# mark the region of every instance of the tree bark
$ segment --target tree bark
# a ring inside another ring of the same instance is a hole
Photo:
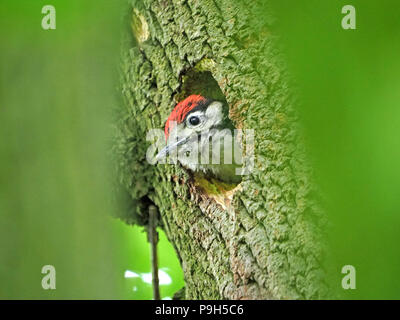
[[[120,181],[129,194],[132,210],[124,217],[128,222],[147,224],[147,208],[150,203],[157,205],[160,216],[160,225],[175,248],[184,271],[185,285],[184,295],[186,299],[306,299],[326,297],[328,290],[322,265],[325,250],[321,240],[324,226],[324,218],[319,207],[297,122],[297,116],[276,38],[271,29],[273,18],[269,15],[260,17],[257,12],[269,12],[263,1],[211,0],[137,0],[129,10],[129,32],[124,41],[121,88],[124,101],[121,108],[116,151],[119,155]],[[243,177],[241,184],[230,192],[223,191],[211,192],[214,182],[204,177],[199,177],[177,165],[151,165],[146,162],[146,151],[151,142],[146,142],[146,134],[150,128],[162,128],[167,117],[178,101],[192,93],[206,94],[216,98],[222,95],[229,105],[229,116],[237,128],[255,129],[255,165],[252,173]]]

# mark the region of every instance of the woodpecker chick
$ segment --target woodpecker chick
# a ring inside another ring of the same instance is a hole
[[[239,183],[241,180],[241,175],[237,174],[242,163],[241,154],[241,148],[234,136],[234,128],[228,116],[228,106],[222,102],[218,101],[198,95],[191,95],[184,100],[177,104],[167,119],[165,126],[165,136],[167,143],[166,147],[160,151],[156,158],[158,160],[165,158],[167,155],[178,160],[183,166],[195,172],[200,171],[206,174],[213,176],[219,180],[230,183]]]

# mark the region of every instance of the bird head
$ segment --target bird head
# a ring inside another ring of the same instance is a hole
[[[191,95],[176,105],[176,106],[170,114],[165,125],[165,137],[167,142],[167,146],[159,152],[156,158],[159,159],[177,151],[178,155],[190,152],[191,145],[198,142],[201,135],[205,135],[215,129],[216,130],[220,129],[226,119],[224,107],[222,102],[206,98],[200,95]]]
[[[232,137],[234,128],[228,117],[228,107],[226,103],[201,96],[202,95],[191,95],[177,104],[170,114],[165,125],[165,136],[167,144],[156,156],[156,160],[160,160],[169,155],[177,156],[178,161],[184,166],[194,171],[201,171],[205,172],[210,171],[216,176],[224,170],[220,162],[216,165],[209,162],[204,163],[201,159],[204,159],[204,155],[211,157],[218,153],[219,160],[227,153],[233,154],[233,143]],[[220,142],[225,140],[231,142],[223,145]],[[223,172],[224,177],[231,174]]]

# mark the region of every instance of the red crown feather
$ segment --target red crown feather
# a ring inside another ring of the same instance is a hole
[[[171,129],[174,128],[170,124],[171,121],[174,121],[179,124],[183,121],[188,113],[197,106],[201,104],[206,103],[207,99],[200,95],[191,95],[179,103],[178,103],[169,116],[166,122],[165,127],[165,136],[167,140]]]

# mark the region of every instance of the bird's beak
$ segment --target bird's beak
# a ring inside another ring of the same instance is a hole
[[[185,143],[189,140],[189,137],[185,137],[178,140],[177,141],[170,144],[169,144],[160,151],[155,158],[156,161],[158,161],[165,158],[166,156],[170,154],[175,150],[181,145]]]

